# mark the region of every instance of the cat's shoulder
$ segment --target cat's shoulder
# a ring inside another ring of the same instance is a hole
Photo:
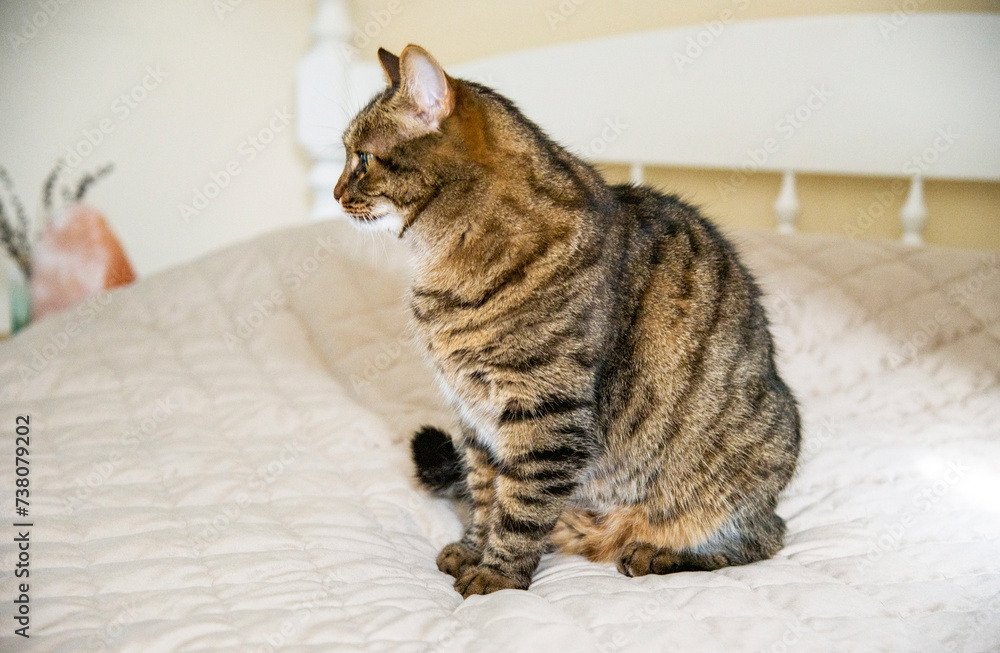
[[[689,228],[695,224],[703,228],[707,221],[697,206],[686,201],[677,195],[660,191],[649,186],[630,183],[611,185],[610,190],[624,212],[628,215],[628,219],[644,223],[649,222],[672,225],[674,229]]]
[[[610,190],[621,205],[627,210],[633,210],[644,213],[652,213],[680,218],[688,218],[703,217],[698,207],[675,194],[663,192],[646,185],[630,183],[610,185]]]

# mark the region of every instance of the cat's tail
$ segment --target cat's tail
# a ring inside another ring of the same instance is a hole
[[[436,494],[461,499],[465,499],[471,497],[465,479],[466,473],[460,457],[449,435],[439,429],[424,425],[414,435],[411,441],[411,451],[418,479],[424,487]]]

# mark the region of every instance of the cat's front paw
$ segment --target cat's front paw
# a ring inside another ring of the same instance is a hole
[[[527,590],[530,580],[525,581],[509,577],[490,567],[476,566],[467,568],[455,583],[455,589],[465,598],[474,595],[483,595],[505,589],[518,589]]]
[[[437,565],[439,570],[449,574],[457,579],[461,577],[464,571],[469,568],[478,565],[482,558],[481,553],[461,542],[454,542],[444,547],[437,558]]]

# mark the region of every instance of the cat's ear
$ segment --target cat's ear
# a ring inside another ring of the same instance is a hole
[[[400,59],[399,57],[380,47],[377,54],[382,67],[391,85],[396,87],[400,82]]]
[[[454,92],[447,76],[438,62],[423,48],[411,44],[404,49],[400,57],[401,89],[411,101],[416,111],[416,117],[431,130],[436,130],[454,109]]]

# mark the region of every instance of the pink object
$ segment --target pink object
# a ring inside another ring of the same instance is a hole
[[[137,277],[121,245],[102,215],[87,205],[76,203],[67,206],[49,222],[39,242],[34,246],[32,254],[32,273],[30,281],[32,301],[32,319],[39,319],[51,313],[70,307],[87,298],[102,291],[131,283]]]

